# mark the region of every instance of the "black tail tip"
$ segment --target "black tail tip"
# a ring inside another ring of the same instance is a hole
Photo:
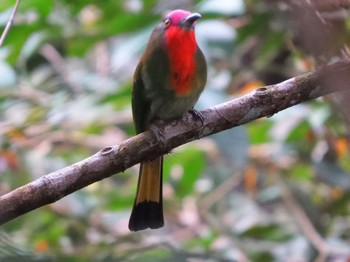
[[[150,202],[147,201],[134,205],[130,218],[129,223],[129,231],[137,231],[147,229],[147,228],[154,229],[160,228],[164,226],[163,209],[161,203],[150,201]]]

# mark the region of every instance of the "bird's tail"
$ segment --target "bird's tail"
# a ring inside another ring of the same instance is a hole
[[[129,222],[129,230],[134,231],[142,230],[148,228],[155,229],[164,226],[163,212],[162,197],[162,176],[163,158],[162,156],[150,162],[145,162],[141,163],[136,196]]]

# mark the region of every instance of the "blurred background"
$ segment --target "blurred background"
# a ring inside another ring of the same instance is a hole
[[[319,254],[329,250],[328,261],[350,261],[350,161],[349,146],[350,116],[350,94],[342,93],[295,106],[277,114],[182,146],[166,157],[164,171],[164,198],[165,228],[130,233],[127,226],[136,190],[138,166],[87,187],[51,205],[40,208],[0,226],[0,261],[14,261],[25,258],[29,261],[165,261],[312,261],[323,258]],[[207,59],[209,73],[207,86],[196,107],[202,109],[241,96],[261,86],[277,83],[348,56],[350,22],[348,1],[294,0],[181,0],[177,1],[139,0],[70,1],[66,0],[27,0],[21,2],[12,27],[0,52],[0,194],[4,194],[39,177],[84,159],[106,146],[119,143],[134,135],[131,112],[131,92],[133,72],[153,28],[167,11],[178,8],[199,12],[203,15],[196,25],[197,40]],[[15,4],[15,0],[1,0],[0,5],[0,31],[4,29]]]

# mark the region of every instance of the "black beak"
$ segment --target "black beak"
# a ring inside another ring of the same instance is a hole
[[[193,24],[194,22],[200,18],[201,18],[201,15],[198,13],[193,13],[191,14],[185,18],[184,23],[186,23]]]
[[[202,17],[201,16],[199,13],[193,13],[191,14],[185,18],[181,24],[182,24],[182,26],[188,29],[191,29],[196,20],[197,20]]]

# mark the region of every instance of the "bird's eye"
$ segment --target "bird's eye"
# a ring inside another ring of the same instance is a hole
[[[171,22],[171,20],[170,19],[167,19],[163,22],[165,26],[167,28],[170,26]]]

